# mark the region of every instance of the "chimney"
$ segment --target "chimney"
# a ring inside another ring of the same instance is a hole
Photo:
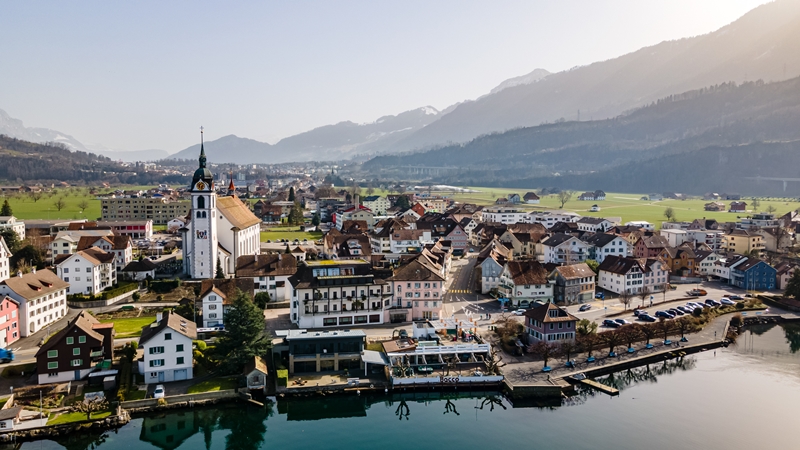
[[[160,312],[156,313],[156,322],[158,323],[162,320],[163,316],[164,315]]]
[[[31,269],[33,274],[37,273],[36,272],[36,267],[32,267],[32,269]]]
[[[17,276],[21,278],[23,276],[22,271],[18,271],[17,274]]]
[[[357,192],[355,195],[354,193],[353,200],[354,206],[358,209],[360,202],[360,196]]]

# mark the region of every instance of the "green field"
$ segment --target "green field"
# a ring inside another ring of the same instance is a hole
[[[55,425],[78,422],[82,422],[87,420],[86,414],[82,412],[68,412],[59,414],[49,419],[47,423],[48,426]],[[92,414],[92,420],[97,420],[105,418],[111,415],[112,411],[100,411]]]
[[[113,322],[116,333],[116,338],[127,338],[140,336],[142,329],[155,321],[155,316],[147,316],[143,317],[128,318],[106,319],[99,321],[103,323]]]
[[[186,394],[193,394],[216,391],[225,390],[236,389],[238,385],[236,378],[224,377],[217,378],[213,378],[199,383],[189,387]]]
[[[261,242],[265,242],[268,240],[275,242],[279,240],[286,239],[292,241],[297,239],[302,242],[304,238],[311,242],[321,239],[323,233],[319,231],[309,232],[304,232],[299,230],[299,227],[274,227],[267,230],[269,231],[262,231],[260,238]]]

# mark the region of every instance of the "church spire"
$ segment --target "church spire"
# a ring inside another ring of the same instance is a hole
[[[230,171],[229,174],[230,180],[228,188],[228,195],[231,196],[236,196],[235,188],[232,171]]]
[[[204,150],[204,140],[203,131],[204,129],[201,125],[200,129],[201,133],[201,150],[199,160],[199,167],[202,168],[206,168],[206,156]]]

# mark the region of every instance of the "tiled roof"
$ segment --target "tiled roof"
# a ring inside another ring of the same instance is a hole
[[[11,277],[1,282],[17,294],[28,300],[37,298],[69,287],[69,283],[65,282],[50,270],[44,269],[33,273],[23,274],[22,277],[16,276]]]
[[[237,277],[252,277],[275,276],[290,276],[297,272],[297,260],[294,255],[290,254],[271,253],[270,254],[250,255],[241,256],[237,259],[235,272]]]
[[[650,236],[641,236],[640,240],[646,248],[665,248],[669,246],[669,242],[665,237],[658,235],[652,235]]]
[[[578,321],[577,317],[570,314],[565,310],[552,303],[548,302],[531,309],[530,309],[524,313],[524,316],[538,321],[543,323]],[[551,316],[550,311],[556,311],[555,317]]]
[[[218,197],[216,203],[218,211],[236,228],[243,229],[259,224],[261,222],[239,198],[232,196],[227,196],[223,197]]]
[[[253,280],[249,278],[233,278],[231,279],[206,279],[201,282],[200,298],[204,297],[212,291],[216,291],[223,299],[223,304],[230,304],[235,296],[238,289],[246,294],[252,296],[255,288],[255,284]]]
[[[525,285],[546,284],[548,274],[544,267],[539,262],[535,261],[526,260],[524,261],[507,261],[506,266],[511,277],[516,285]]]
[[[165,312],[160,322],[155,322],[147,327],[143,328],[139,343],[140,347],[152,338],[167,328],[169,328],[193,340],[197,339],[196,324],[193,322],[171,312]]]
[[[585,263],[578,263],[580,264],[565,265],[556,267],[555,270],[557,272],[564,278],[568,280],[580,278],[595,277],[595,272]]]
[[[50,338],[49,338],[45,344],[40,347],[36,354],[36,357],[47,353],[45,352],[60,343],[63,338],[75,328],[78,328],[91,338],[96,340],[102,343],[104,338],[101,334],[95,331],[94,325],[99,324],[99,321],[85,310],[82,311],[60,331]]]
[[[569,234],[557,233],[544,240],[542,243],[550,247],[555,247],[564,243],[575,237]]]

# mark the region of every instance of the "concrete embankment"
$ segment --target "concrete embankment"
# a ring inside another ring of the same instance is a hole
[[[63,436],[72,435],[89,431],[99,432],[112,429],[116,429],[126,424],[130,421],[130,414],[123,409],[118,408],[116,414],[100,420],[79,422],[19,430],[9,432],[0,434],[0,443],[18,442],[57,438]]]

